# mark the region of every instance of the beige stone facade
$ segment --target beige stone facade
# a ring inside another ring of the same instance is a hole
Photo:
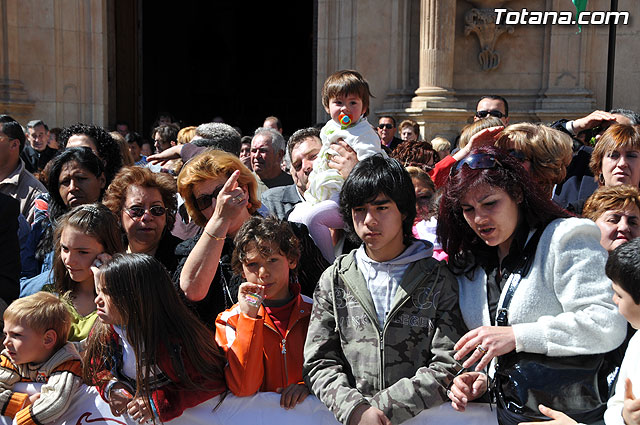
[[[574,25],[513,25],[509,28],[477,28],[483,17],[483,8],[505,7],[513,10],[576,11],[570,0],[403,0],[378,1],[318,0],[318,88],[322,86],[323,79],[333,71],[344,68],[357,68],[369,81],[376,98],[371,101],[371,122],[380,114],[391,114],[398,119],[411,118],[420,123],[422,135],[427,141],[438,134],[453,140],[461,127],[471,118],[477,98],[483,94],[501,94],[509,100],[511,121],[550,121],[563,117],[578,117],[605,105],[608,26],[583,26],[580,34]],[[640,1],[620,0],[618,10],[631,12],[629,25],[618,25],[613,107],[622,107],[640,111],[639,39],[636,35],[640,29]],[[589,0],[589,11],[609,10],[609,0]],[[480,60],[481,38],[485,46],[493,44],[493,54],[484,60],[485,70]],[[318,107],[318,120],[327,119],[322,109]]]
[[[489,93],[500,94],[508,98],[511,108],[511,122],[526,120],[549,121],[561,117],[575,117],[604,106],[605,100],[608,26],[584,26],[579,35],[576,26],[546,25],[531,26],[519,25],[495,29],[482,28],[484,9],[502,5],[512,10],[574,10],[571,0],[317,0],[317,94],[328,75],[339,69],[354,68],[362,72],[369,81],[376,98],[371,101],[371,122],[381,114],[391,114],[399,119],[412,118],[420,124],[423,136],[428,140],[437,134],[452,139],[470,118],[478,95]],[[113,80],[109,74],[114,65],[108,58],[113,36],[107,30],[113,10],[111,0],[0,0],[0,113],[10,113],[22,122],[37,117],[61,127],[78,121],[106,125],[114,121]],[[639,61],[640,1],[619,0],[619,10],[628,10],[631,16],[630,25],[618,25],[614,106],[640,110]],[[609,0],[589,0],[589,10],[608,10]],[[316,121],[328,119],[318,97]],[[481,43],[486,49],[481,56]]]
[[[22,123],[37,118],[53,125],[62,126],[80,122],[88,122],[103,125],[107,120],[107,44],[106,40],[107,0],[0,0],[0,113],[9,113]]]

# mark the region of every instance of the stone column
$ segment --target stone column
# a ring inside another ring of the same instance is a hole
[[[408,118],[415,120],[420,126],[422,138],[428,141],[437,136],[443,136],[453,141],[459,129],[463,124],[468,115],[464,103],[456,100],[453,84],[455,32],[456,0],[421,0],[420,15],[420,45],[419,86],[408,108],[396,115],[401,119]]]
[[[420,61],[419,82],[420,86],[416,91],[414,102],[421,101],[425,98],[452,97],[455,35],[455,22],[456,0],[421,0],[420,51]]]

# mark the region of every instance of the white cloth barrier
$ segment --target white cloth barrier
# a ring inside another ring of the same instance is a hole
[[[310,396],[302,403],[289,411],[279,406],[280,394],[265,392],[249,397],[236,397],[229,393],[218,407],[219,397],[214,398],[195,407],[185,410],[181,416],[165,423],[173,425],[269,425],[273,424],[284,425],[299,425],[303,424],[332,425],[338,424],[334,416],[317,398]],[[94,387],[83,386],[78,392],[64,417],[59,419],[56,423],[70,425],[106,424],[117,425],[133,425],[138,424],[126,415],[118,417],[112,415],[109,405],[103,401]],[[454,411],[449,403],[424,411],[416,417],[403,423],[407,425],[436,424],[441,425],[497,425],[495,408],[492,412],[487,404],[471,404],[464,413]],[[17,384],[14,390],[31,394],[39,390],[40,384]],[[13,423],[9,418],[0,417],[0,425],[9,425]]]
[[[417,416],[407,421],[403,422],[403,425],[425,425],[429,424],[448,425],[497,425],[496,406],[491,409],[487,403],[470,403],[464,412],[460,412],[456,411],[452,408],[450,403],[446,403],[439,406],[423,411]]]

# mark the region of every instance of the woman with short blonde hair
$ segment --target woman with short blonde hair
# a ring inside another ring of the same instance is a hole
[[[517,158],[529,172],[534,181],[541,185],[546,193],[551,197],[554,186],[564,181],[567,167],[572,160],[572,139],[566,134],[541,124],[519,123],[506,127],[502,132],[496,142],[496,146],[509,152]]]

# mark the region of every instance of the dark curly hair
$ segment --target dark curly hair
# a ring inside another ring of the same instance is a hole
[[[97,154],[104,163],[105,167],[105,175],[107,186],[108,186],[122,166],[123,162],[118,144],[104,128],[92,125],[78,123],[64,128],[61,133],[59,142],[62,149],[65,149],[69,138],[74,135],[85,135],[91,139],[95,144],[97,149]]]
[[[271,216],[265,218],[258,216],[254,216],[245,222],[239,230],[234,239],[234,250],[232,258],[232,266],[235,273],[241,275],[243,271],[242,265],[246,260],[246,255],[249,249],[255,248],[259,251],[261,255],[267,257],[272,254],[272,247],[277,247],[279,253],[287,257],[288,260],[298,263],[300,258],[300,243],[288,223]],[[290,271],[290,280],[297,278],[297,263],[296,267]]]
[[[408,142],[403,142],[396,147],[392,153],[391,156],[399,161],[404,167],[412,166],[420,168],[427,172],[431,170],[434,164],[440,161],[439,154],[433,148],[430,142],[422,141],[406,141]]]

